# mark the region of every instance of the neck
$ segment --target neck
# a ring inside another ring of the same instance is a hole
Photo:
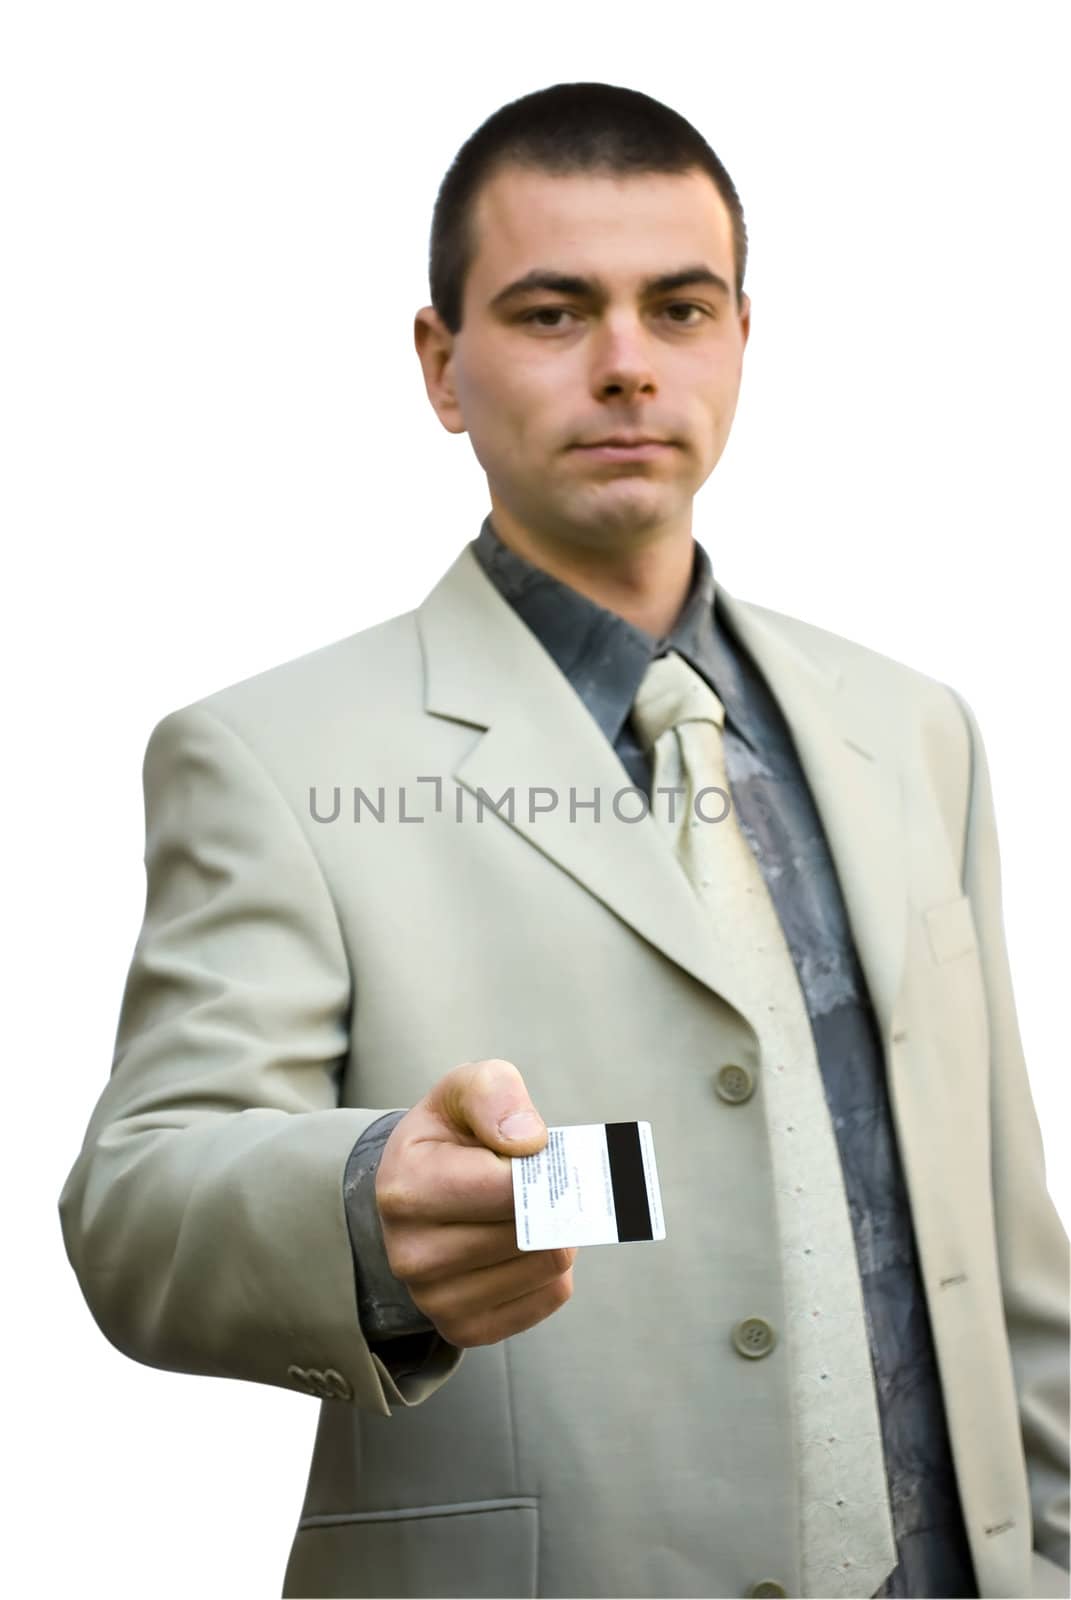
[[[669,633],[685,602],[691,585],[695,551],[689,524],[638,547],[608,549],[563,541],[524,527],[498,505],[493,506],[493,529],[503,544],[548,574],[657,639]]]

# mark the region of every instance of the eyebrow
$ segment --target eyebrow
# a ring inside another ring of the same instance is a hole
[[[535,268],[498,291],[490,302],[490,309],[498,310],[510,301],[536,291],[550,292],[593,300],[606,300],[606,290],[602,280],[558,272],[550,269]],[[721,276],[702,263],[684,267],[676,271],[647,278],[641,282],[641,291],[645,295],[665,293],[693,285],[705,285],[731,297],[730,284]]]

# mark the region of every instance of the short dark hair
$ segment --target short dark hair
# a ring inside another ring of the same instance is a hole
[[[440,185],[433,212],[429,258],[430,295],[434,309],[452,335],[460,331],[465,281],[476,251],[472,222],[477,191],[504,166],[516,165],[557,175],[603,171],[619,175],[647,173],[683,173],[698,167],[711,177],[728,210],[732,224],[736,299],[740,304],[747,256],[747,234],[741,202],[731,178],[712,148],[682,115],[642,92],[602,82],[559,83],[509,102],[489,116],[462,145]]]

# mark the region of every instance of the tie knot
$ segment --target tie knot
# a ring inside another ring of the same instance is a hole
[[[724,708],[722,702],[701,676],[675,650],[649,663],[632,706],[633,724],[644,748],[650,750],[666,730],[686,721],[704,720],[714,722],[720,729],[724,723]]]

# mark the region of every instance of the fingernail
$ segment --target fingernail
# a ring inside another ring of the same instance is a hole
[[[533,1111],[519,1111],[506,1116],[498,1125],[500,1133],[507,1138],[518,1139],[526,1138],[542,1130],[542,1121]]]

